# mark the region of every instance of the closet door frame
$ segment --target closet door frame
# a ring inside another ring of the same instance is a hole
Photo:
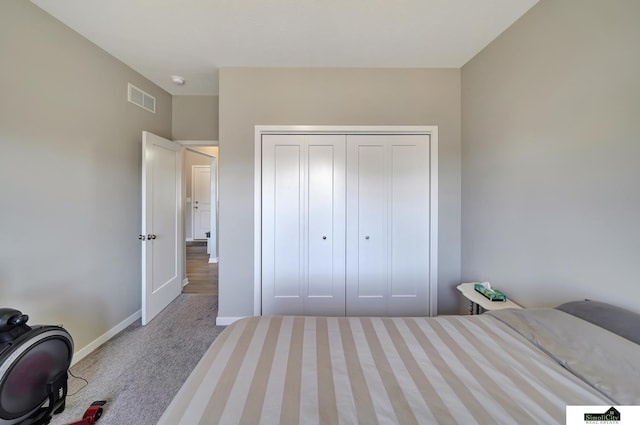
[[[262,136],[269,134],[298,134],[302,135],[331,134],[349,135],[354,134],[409,134],[428,135],[430,139],[429,146],[429,174],[430,180],[429,203],[430,207],[429,222],[430,243],[429,250],[429,302],[428,311],[430,316],[437,316],[437,295],[438,283],[437,264],[438,242],[438,126],[312,126],[290,125],[260,125],[255,127],[254,174],[254,316],[262,316]]]

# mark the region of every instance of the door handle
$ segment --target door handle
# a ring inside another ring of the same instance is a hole
[[[147,239],[150,240],[155,240],[157,236],[154,234],[149,234],[148,236],[147,234]]]
[[[194,209],[198,209],[198,206],[195,206]]]
[[[369,236],[365,236],[365,239],[368,240],[371,238]]]
[[[146,240],[146,236],[141,234],[141,235],[138,236],[138,239],[142,241],[145,241]]]

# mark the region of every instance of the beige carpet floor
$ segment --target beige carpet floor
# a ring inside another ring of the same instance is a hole
[[[51,425],[61,425],[81,419],[84,412],[94,400],[107,400],[103,415],[97,425],[155,425],[162,414],[204,353],[223,328],[215,326],[217,311],[217,297],[212,295],[182,294],[146,326],[142,327],[139,320],[130,326],[71,368],[72,373],[87,380],[88,385],[83,381],[70,376],[66,410],[58,415],[54,415]]]

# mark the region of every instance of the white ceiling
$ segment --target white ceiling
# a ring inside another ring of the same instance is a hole
[[[317,67],[460,68],[535,4],[539,0],[31,0],[37,5],[106,51],[172,94],[208,95],[218,93],[218,69],[226,67]],[[181,75],[187,80],[183,87],[171,83],[170,75]]]

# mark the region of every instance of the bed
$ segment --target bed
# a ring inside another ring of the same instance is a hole
[[[640,405],[640,315],[597,302],[575,302],[552,309],[504,310],[472,316],[442,316],[430,318],[393,318],[259,317],[243,319],[229,326],[213,343],[160,419],[159,425],[232,424],[494,424],[564,424],[566,405]]]

